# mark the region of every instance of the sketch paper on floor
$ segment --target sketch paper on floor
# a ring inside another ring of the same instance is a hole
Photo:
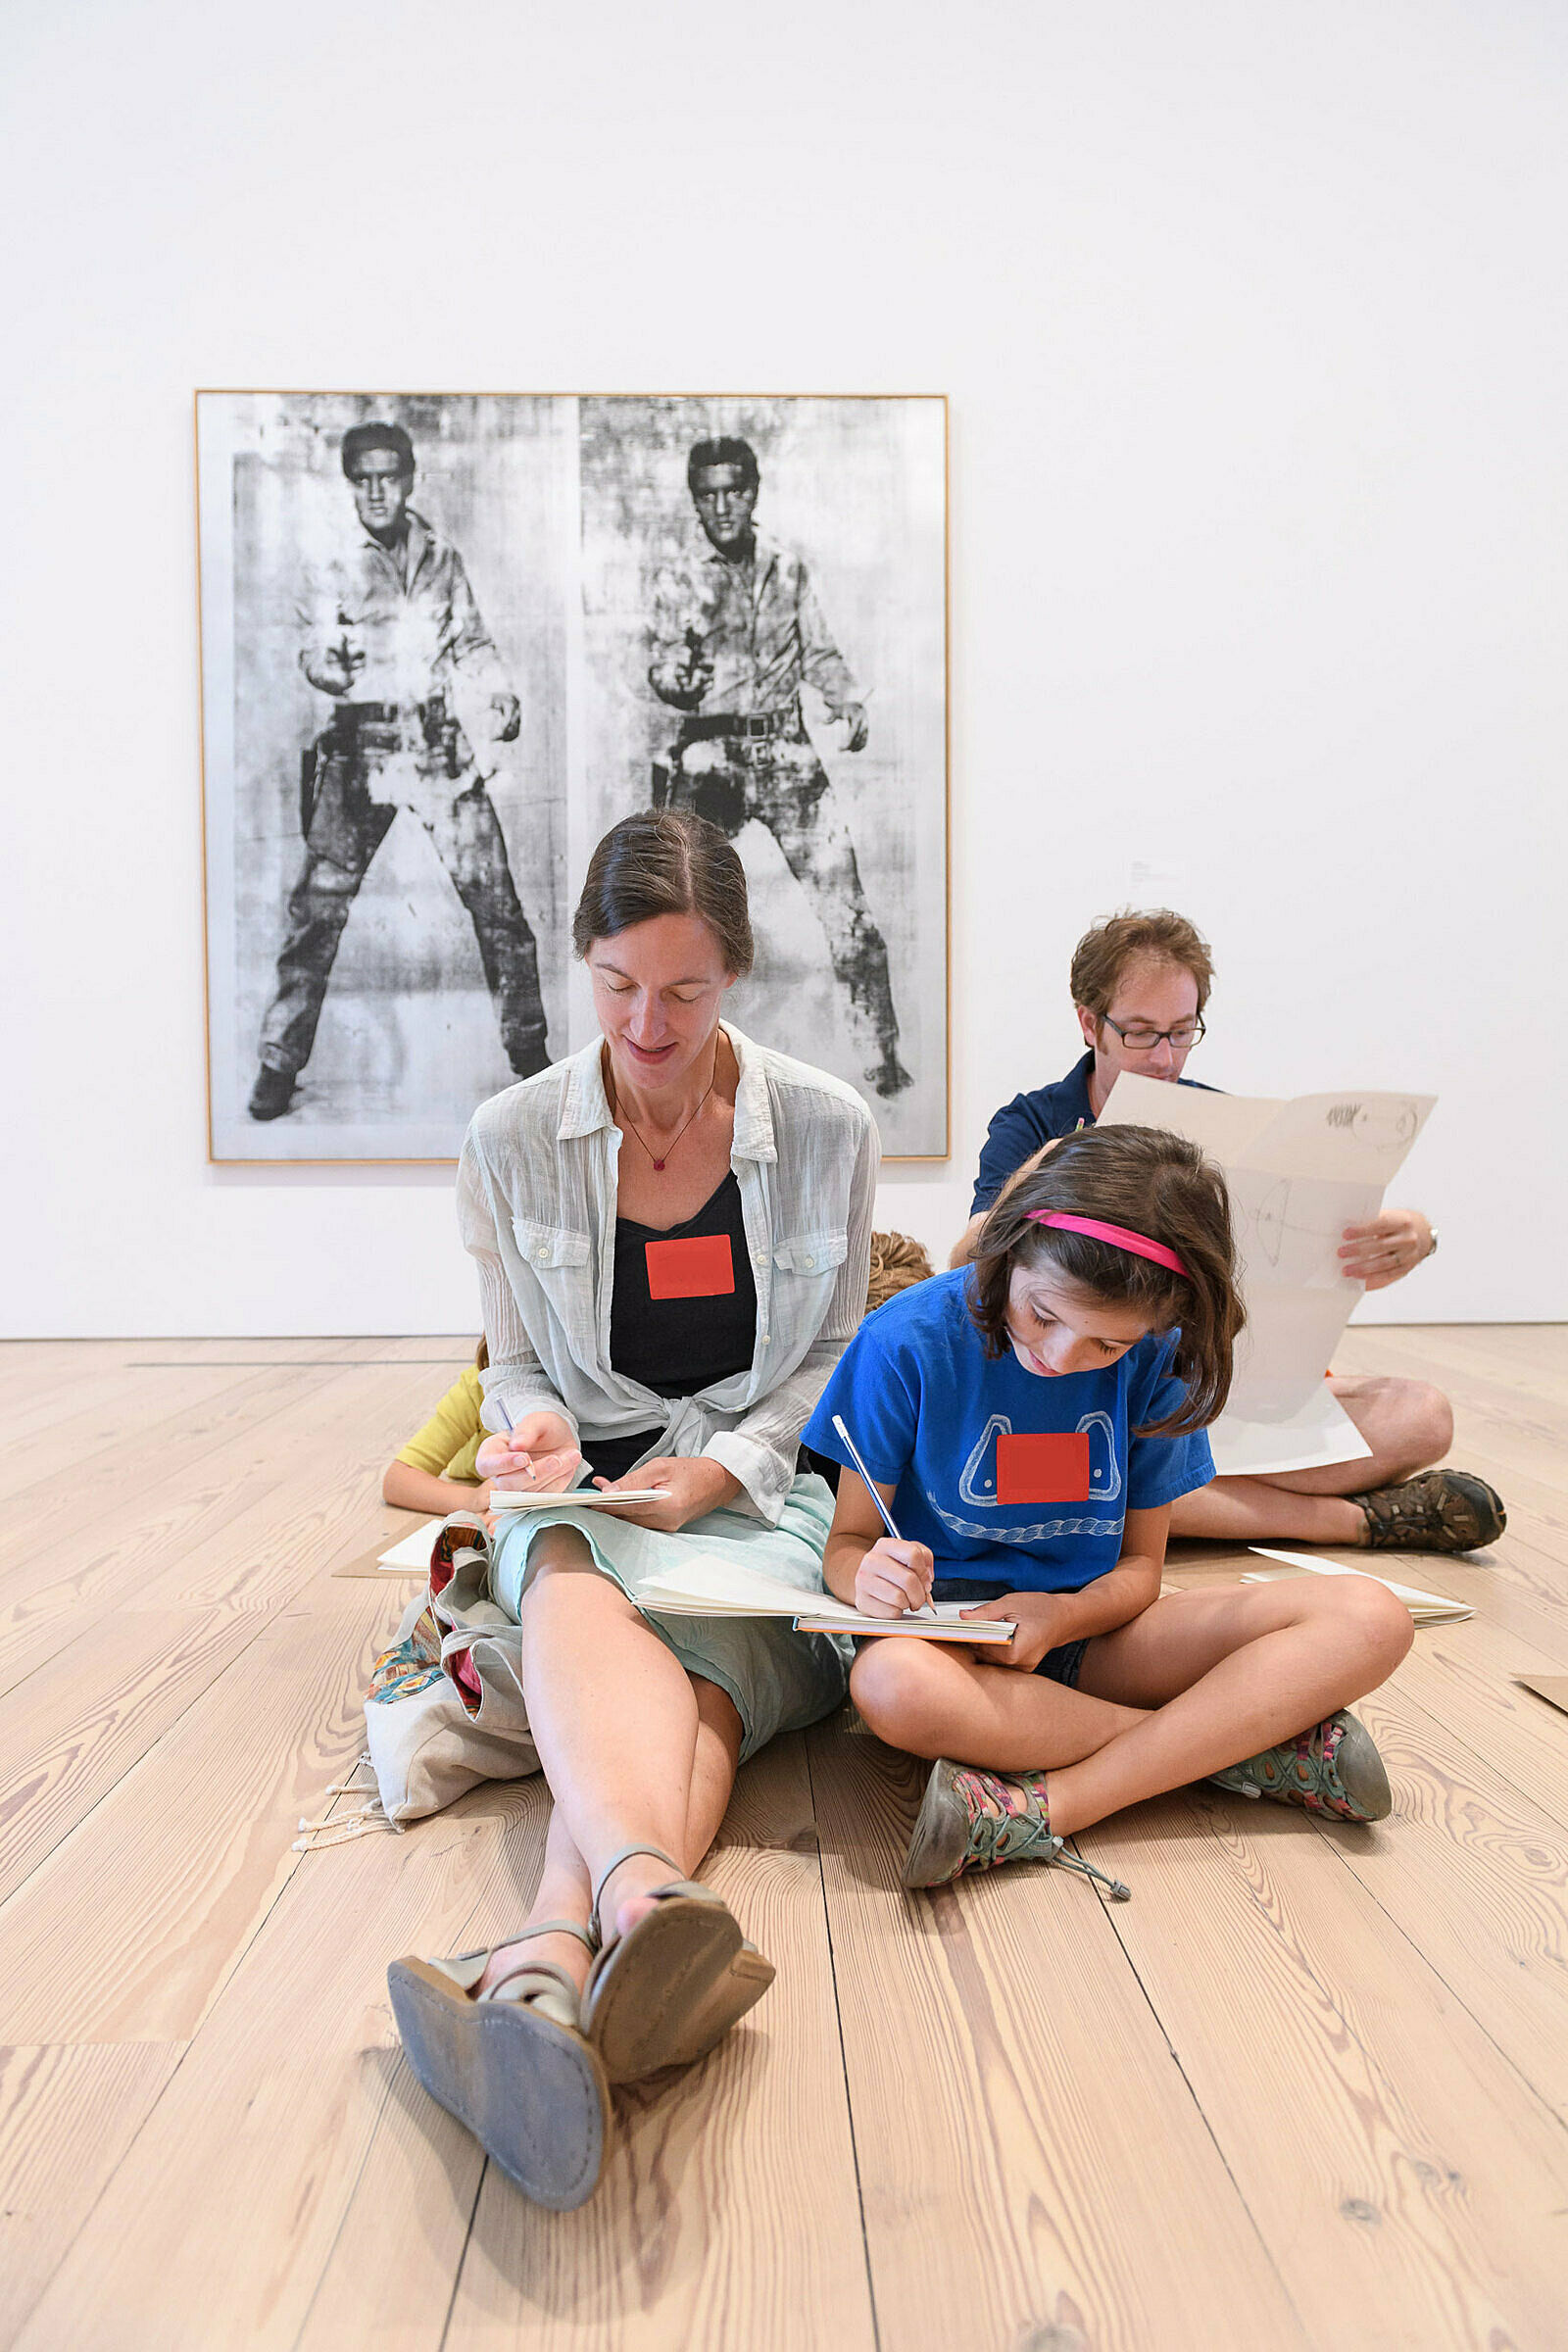
[[[428,1571],[434,1543],[444,1522],[439,1519],[432,1519],[416,1528],[389,1548],[378,1555],[376,1564],[379,1569],[395,1572]]]
[[[1249,1324],[1238,1347],[1231,1401],[1216,1428],[1225,1446],[1233,1423],[1260,1424],[1262,1435],[1238,1433],[1237,1452],[1265,1450],[1267,1431],[1284,1440],[1286,1424],[1306,1415],[1303,1446],[1285,1449],[1308,1458],[1271,1462],[1273,1470],[1356,1458],[1367,1450],[1359,1441],[1340,1454],[1322,1453],[1332,1430],[1322,1404],[1324,1373],[1362,1287],[1342,1274],[1337,1253],[1345,1226],[1372,1218],[1433,1106],[1434,1097],[1349,1091],[1279,1101],[1209,1094],[1122,1072],[1113,1087],[1100,1124],[1137,1124],[1173,1131],[1196,1143],[1224,1168],[1232,1199]]]
[[[589,990],[569,956],[568,917],[595,843],[618,819],[654,805],[697,810],[734,841],[749,878],[758,961],[730,1002],[740,1028],[864,1090],[889,1155],[947,1154],[946,408],[942,397],[458,395],[216,391],[197,394],[211,1155],[218,1162],[454,1158],[475,1104],[591,1040]]]
[[[1266,1583],[1308,1573],[1323,1576],[1363,1576],[1369,1581],[1381,1583],[1404,1604],[1416,1625],[1421,1626],[1463,1620],[1474,1614],[1470,1605],[1398,1583],[1392,1579],[1312,1554],[1253,1545],[1250,1548],[1257,1555],[1281,1564],[1270,1569],[1243,1572],[1243,1583]]]

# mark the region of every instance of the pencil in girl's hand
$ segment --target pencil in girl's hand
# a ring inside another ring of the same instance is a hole
[[[890,1536],[898,1543],[904,1540],[881,1494],[872,1480],[841,1416],[833,1414],[832,1426],[849,1452],[855,1468],[860,1477]],[[937,1613],[932,1599],[919,1609],[909,1613],[934,1617]]]

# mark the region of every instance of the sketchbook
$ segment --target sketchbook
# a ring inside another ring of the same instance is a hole
[[[1366,1575],[1370,1581],[1379,1582],[1404,1603],[1417,1627],[1461,1620],[1470,1617],[1474,1611],[1466,1604],[1397,1583],[1394,1580],[1312,1555],[1252,1545],[1253,1553],[1284,1565],[1259,1571],[1244,1572],[1241,1582],[1265,1583],[1303,1573],[1333,1576]]]
[[[659,1489],[625,1489],[612,1494],[593,1489],[572,1489],[548,1493],[524,1490],[499,1490],[491,1488],[488,1506],[491,1512],[569,1507],[610,1508],[667,1499],[667,1491]]]
[[[937,1603],[935,1616],[870,1617],[829,1594],[810,1592],[723,1559],[698,1557],[641,1582],[637,1597],[641,1605],[659,1615],[767,1616],[793,1619],[798,1631],[912,1638],[1005,1644],[1016,1628],[1006,1621],[963,1621],[960,1610],[969,1603]]]

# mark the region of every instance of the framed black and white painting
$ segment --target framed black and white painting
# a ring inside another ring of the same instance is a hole
[[[852,1080],[874,1107],[888,1156],[946,1156],[948,1145],[946,413],[940,397],[447,395],[204,392],[197,399],[203,676],[211,1155],[220,1162],[449,1159],[477,1102],[589,1040],[593,1022],[568,949],[570,908],[592,845],[616,818],[651,804],[697,808],[732,837],[749,871],[759,961],[730,1003],[747,1032]]]

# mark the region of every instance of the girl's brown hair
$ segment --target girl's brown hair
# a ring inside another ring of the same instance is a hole
[[[751,971],[755,954],[744,868],[735,850],[717,826],[691,811],[651,808],[624,818],[601,839],[593,854],[573,919],[572,934],[575,955],[583,958],[595,940],[612,938],[637,924],[668,914],[692,914],[703,920],[716,938],[727,971],[741,978]]]
[[[1185,1405],[1138,1435],[1180,1436],[1206,1426],[1222,1411],[1231,1387],[1234,1344],[1246,1318],[1237,1283],[1229,1200],[1223,1174],[1193,1143],[1165,1131],[1116,1126],[1082,1130],[1055,1143],[1036,1169],[1004,1191],[981,1227],[971,1270],[970,1312],[990,1356],[1003,1357],[1010,1345],[1005,1324],[1012,1268],[1050,1270],[1072,1292],[1146,1316],[1152,1331],[1181,1330],[1171,1369],[1189,1389]],[[1037,1211],[1062,1211],[1120,1225],[1172,1249],[1189,1270],[1190,1279],[1107,1242],[1030,1221]]]

